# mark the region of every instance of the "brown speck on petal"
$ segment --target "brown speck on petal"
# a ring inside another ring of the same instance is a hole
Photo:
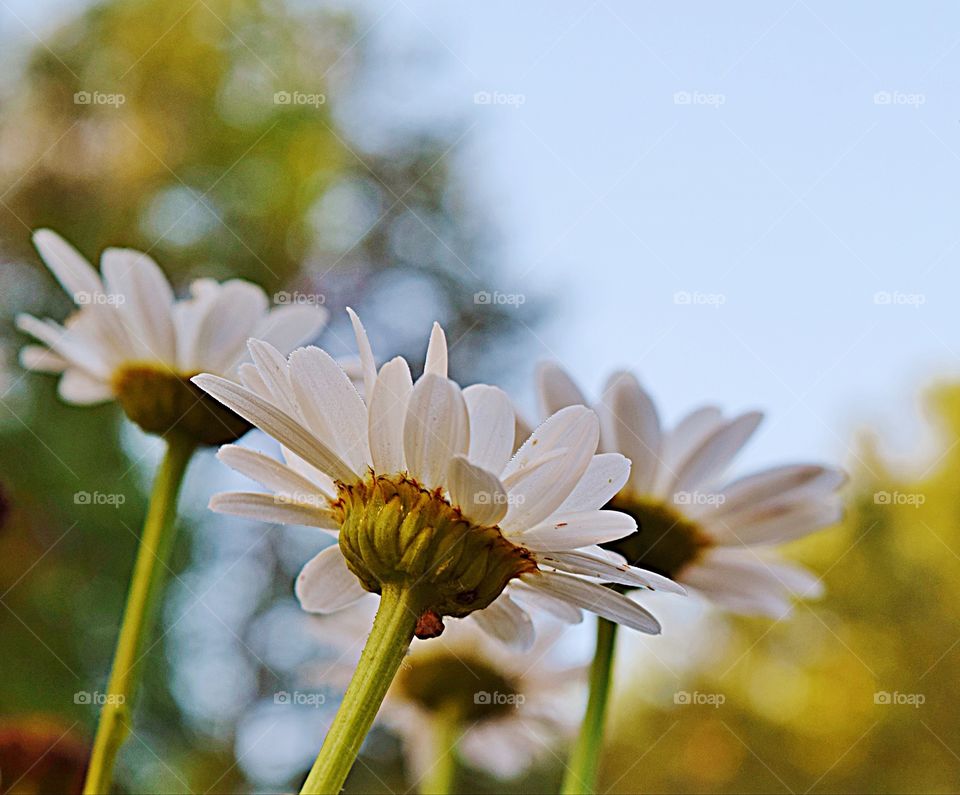
[[[441,615],[432,610],[426,610],[419,618],[414,633],[417,638],[422,639],[427,639],[440,636],[444,630],[444,626]]]

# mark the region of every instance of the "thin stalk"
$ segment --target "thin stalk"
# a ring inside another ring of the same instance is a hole
[[[617,628],[617,624],[602,618],[598,618],[596,650],[590,671],[589,684],[589,698],[586,712],[576,744],[571,755],[561,790],[564,795],[584,795],[597,792],[597,779],[600,755],[603,745],[604,728],[612,674]]]
[[[83,790],[85,795],[106,795],[110,789],[115,759],[130,730],[133,704],[143,667],[141,657],[145,640],[151,633],[174,539],[177,498],[184,474],[196,446],[195,442],[187,437],[171,435],[166,439],[167,449],[156,476],[144,524],[110,676],[104,705],[100,715],[91,758]]]
[[[457,747],[462,731],[463,725],[461,710],[453,703],[449,707],[438,710],[433,716],[431,722],[431,738],[433,757],[433,764],[420,780],[419,789],[421,795],[450,795],[454,790],[457,766]]]
[[[377,614],[359,662],[315,762],[301,790],[301,795],[335,794],[340,792],[385,696],[400,666],[413,637],[420,611],[420,597],[414,590],[395,585],[384,585]]]

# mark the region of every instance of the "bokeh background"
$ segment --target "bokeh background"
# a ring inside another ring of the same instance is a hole
[[[446,325],[456,377],[505,385],[533,418],[532,372],[538,358],[558,358],[595,394],[610,368],[635,367],[671,419],[701,402],[769,410],[769,419],[738,464],[742,470],[797,458],[842,463],[851,471],[848,515],[842,525],[795,544],[790,553],[823,576],[829,595],[780,622],[730,618],[692,599],[653,605],[667,627],[663,638],[624,637],[601,788],[614,792],[957,792],[960,773],[957,682],[960,677],[960,328],[957,324],[960,10],[952,3],[743,2],[738,4],[591,2],[465,4],[417,0],[323,3],[271,0],[1,0],[0,5],[0,638],[0,790],[56,793],[77,786],[97,715],[81,694],[103,691],[157,447],[110,407],[75,410],[56,400],[54,380],[19,369],[13,318],[20,310],[63,318],[69,305],[28,244],[32,228],[55,227],[94,260],[107,244],[149,250],[181,288],[196,274],[252,278],[270,292],[323,300],[334,318],[320,341],[336,354],[352,352],[343,306],[359,309],[379,354],[421,360],[430,321]],[[317,546],[313,533],[216,517],[202,507],[231,478],[207,453],[193,463],[183,498],[183,532],[131,739],[122,753],[117,786],[126,792],[287,792],[302,781],[335,705],[276,704],[319,651],[292,594],[292,578]],[[406,788],[397,741],[377,731],[347,788],[358,793]],[[556,758],[506,786],[510,791],[550,792],[562,774]],[[79,492],[121,494],[121,505],[77,504]],[[465,770],[464,789],[492,792],[503,785]],[[712,704],[683,704],[683,693],[713,694]]]

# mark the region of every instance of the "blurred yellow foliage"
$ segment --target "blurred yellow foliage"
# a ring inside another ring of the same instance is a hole
[[[660,674],[680,691],[723,695],[723,704],[677,704],[660,697],[651,705],[648,686],[619,680],[627,695],[616,704],[602,787],[613,792],[956,792],[960,781],[960,738],[955,685],[960,676],[960,625],[957,608],[960,570],[960,386],[935,389],[930,400],[941,443],[939,454],[911,476],[897,475],[866,439],[854,463],[848,513],[841,525],[794,544],[793,555],[822,576],[828,589],[823,601],[799,605],[790,619],[776,622],[711,615],[728,625],[709,664],[676,678]]]

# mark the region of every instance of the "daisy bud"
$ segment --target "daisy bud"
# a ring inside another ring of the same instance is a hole
[[[384,583],[399,583],[420,591],[424,610],[417,637],[433,636],[442,631],[442,616],[462,617],[488,606],[498,597],[511,579],[538,568],[531,552],[507,541],[497,527],[474,524],[447,501],[438,490],[430,491],[405,475],[381,476],[372,474],[362,481],[340,485],[338,502],[333,506],[342,516],[339,543],[346,565],[368,591],[379,594]]]

